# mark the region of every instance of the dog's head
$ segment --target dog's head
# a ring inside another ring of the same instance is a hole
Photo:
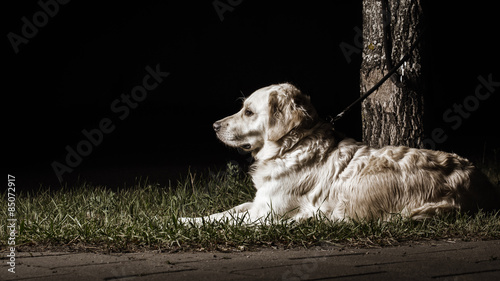
[[[291,84],[286,83],[273,85],[259,89],[246,99],[241,110],[237,113],[214,123],[213,127],[216,132],[219,139],[227,145],[233,147],[238,147],[246,151],[253,151],[261,149],[267,141],[277,142],[293,130],[310,126],[317,117],[317,113],[311,104],[309,96],[302,94],[301,91]]]

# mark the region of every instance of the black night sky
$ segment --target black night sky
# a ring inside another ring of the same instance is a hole
[[[66,165],[68,149],[76,150],[82,140],[93,144],[90,151],[82,144],[80,150],[88,154],[80,159],[69,157],[75,167],[61,177],[70,185],[78,180],[111,186],[133,185],[140,176],[165,185],[187,172],[188,168],[205,170],[209,167],[223,167],[230,161],[245,164],[248,157],[226,147],[216,139],[212,129],[213,122],[237,111],[242,103],[237,99],[272,83],[291,82],[309,95],[321,116],[335,115],[359,96],[359,71],[361,56],[355,29],[362,27],[362,5],[356,1],[274,1],[121,1],[47,1],[50,5],[44,8],[36,1],[9,1],[3,9],[4,36],[3,133],[5,156],[2,161],[6,171],[16,176],[19,185],[31,189],[43,185],[60,186],[52,165],[54,161]],[[500,82],[497,11],[495,3],[444,4],[428,1],[425,6],[427,19],[426,58],[428,83],[426,129],[429,136],[435,128],[441,128],[448,138],[435,148],[455,152],[475,160],[498,155],[500,148],[498,132],[500,86],[490,86],[490,95],[474,100],[475,92],[481,81],[478,77]],[[358,106],[337,125],[337,129],[360,141],[361,119]],[[347,58],[339,46],[342,42],[359,50]],[[213,7],[216,2],[229,8],[221,14]]]

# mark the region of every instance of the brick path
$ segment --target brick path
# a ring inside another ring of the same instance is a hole
[[[164,253],[97,254],[85,253],[44,252],[36,253],[17,253],[16,274],[8,273],[6,253],[2,253],[2,262],[0,280],[69,280],[73,281],[82,280],[229,280],[403,280],[500,280],[500,240],[476,242],[437,242],[376,249],[360,249],[336,247],[308,249],[277,250],[269,249],[231,253],[214,252]]]

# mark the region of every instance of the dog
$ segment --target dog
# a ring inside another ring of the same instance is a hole
[[[249,169],[256,191],[255,199],[226,211],[205,217],[191,218],[182,218],[182,222],[199,223],[210,221],[229,220],[233,222],[249,224],[283,220],[299,221],[320,215],[332,220],[390,219],[395,215],[415,219],[425,219],[455,210],[463,211],[492,210],[499,202],[499,197],[493,186],[470,161],[452,153],[399,146],[388,146],[376,149],[349,138],[344,138],[334,130],[331,124],[320,119],[309,98],[292,84],[284,83],[261,88],[246,98],[240,111],[213,124],[218,139],[228,146],[238,148],[251,153],[255,161]]]

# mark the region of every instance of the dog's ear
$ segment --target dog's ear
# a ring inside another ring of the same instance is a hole
[[[301,124],[302,121],[309,117],[308,113],[304,107],[304,102],[309,103],[309,98],[305,96],[293,94],[287,91],[283,92],[277,91],[272,91],[269,96],[269,119],[267,133],[267,139],[270,141],[276,141],[280,139],[292,130]]]

